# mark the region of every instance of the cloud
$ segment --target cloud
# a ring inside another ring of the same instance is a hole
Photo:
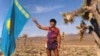
[[[33,12],[34,13],[45,13],[50,12],[59,8],[60,8],[64,7],[60,5],[58,6],[35,6],[35,8]]]

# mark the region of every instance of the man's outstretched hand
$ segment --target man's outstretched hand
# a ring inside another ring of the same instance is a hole
[[[33,18],[33,22],[36,23],[37,23],[37,20]]]

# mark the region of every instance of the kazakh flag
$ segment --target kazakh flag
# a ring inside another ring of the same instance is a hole
[[[10,7],[7,15],[3,26],[2,33],[1,46],[2,53],[6,56],[11,56],[15,49],[16,45],[16,43],[15,43],[18,36],[23,28],[25,24],[28,20],[30,17],[29,13],[22,7],[18,1],[19,0],[13,0],[13,1]]]

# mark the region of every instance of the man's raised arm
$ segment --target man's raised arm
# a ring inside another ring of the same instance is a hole
[[[36,19],[33,19],[33,21],[39,29],[46,30],[50,29],[48,28],[50,27],[44,27],[39,24]]]

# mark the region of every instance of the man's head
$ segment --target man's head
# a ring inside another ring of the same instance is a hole
[[[50,19],[50,25],[51,27],[55,27],[55,26],[57,22],[55,19]]]

